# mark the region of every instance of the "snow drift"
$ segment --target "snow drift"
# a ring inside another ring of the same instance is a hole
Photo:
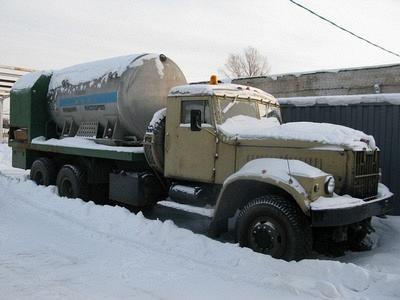
[[[394,217],[384,220],[374,220],[377,229],[375,250],[364,253],[349,253],[342,260],[350,263],[315,259],[288,263],[241,248],[234,244],[222,243],[177,227],[170,221],[147,220],[141,213],[136,215],[123,208],[97,205],[77,199],[58,198],[54,186],[45,188],[19,177],[4,175],[3,168],[9,168],[9,162],[0,161],[0,167],[0,265],[0,283],[1,297],[5,299],[108,299],[112,298],[127,299],[267,299],[340,299],[398,299],[400,295],[400,259],[398,255],[400,248],[400,218]],[[0,144],[0,160],[10,160],[10,148]]]

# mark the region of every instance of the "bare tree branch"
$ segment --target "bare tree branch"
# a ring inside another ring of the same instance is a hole
[[[235,54],[231,53],[226,61],[225,66],[223,73],[227,76],[231,78],[261,76],[266,75],[270,71],[270,67],[266,56],[261,55],[257,49],[253,47],[248,47],[244,49],[242,54]]]
[[[240,55],[236,54],[230,54],[225,65],[227,71],[233,75],[238,77],[241,76],[245,65],[245,63]]]

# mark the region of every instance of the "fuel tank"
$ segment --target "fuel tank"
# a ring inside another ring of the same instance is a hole
[[[91,137],[115,139],[122,139],[133,136],[142,141],[149,122],[155,112],[166,106],[167,95],[171,88],[178,85],[186,84],[185,76],[177,65],[163,54],[138,54],[119,57],[77,65],[54,71],[50,81],[48,94],[50,115],[64,136],[78,135]]]

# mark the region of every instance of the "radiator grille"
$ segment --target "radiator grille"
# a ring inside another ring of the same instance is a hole
[[[354,161],[355,165],[354,168],[354,173],[353,184],[351,188],[351,194],[353,197],[362,198],[360,199],[370,198],[376,196],[378,188],[379,178],[379,151],[369,152],[360,151],[356,151],[354,154]]]

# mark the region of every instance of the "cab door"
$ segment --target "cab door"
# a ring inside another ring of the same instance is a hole
[[[204,182],[214,182],[215,173],[216,143],[215,125],[211,107],[210,98],[202,98],[194,99],[189,97],[187,98],[177,98],[168,100],[165,147],[165,177]],[[191,125],[191,113],[194,109],[201,112],[201,128],[197,131],[192,130]]]

